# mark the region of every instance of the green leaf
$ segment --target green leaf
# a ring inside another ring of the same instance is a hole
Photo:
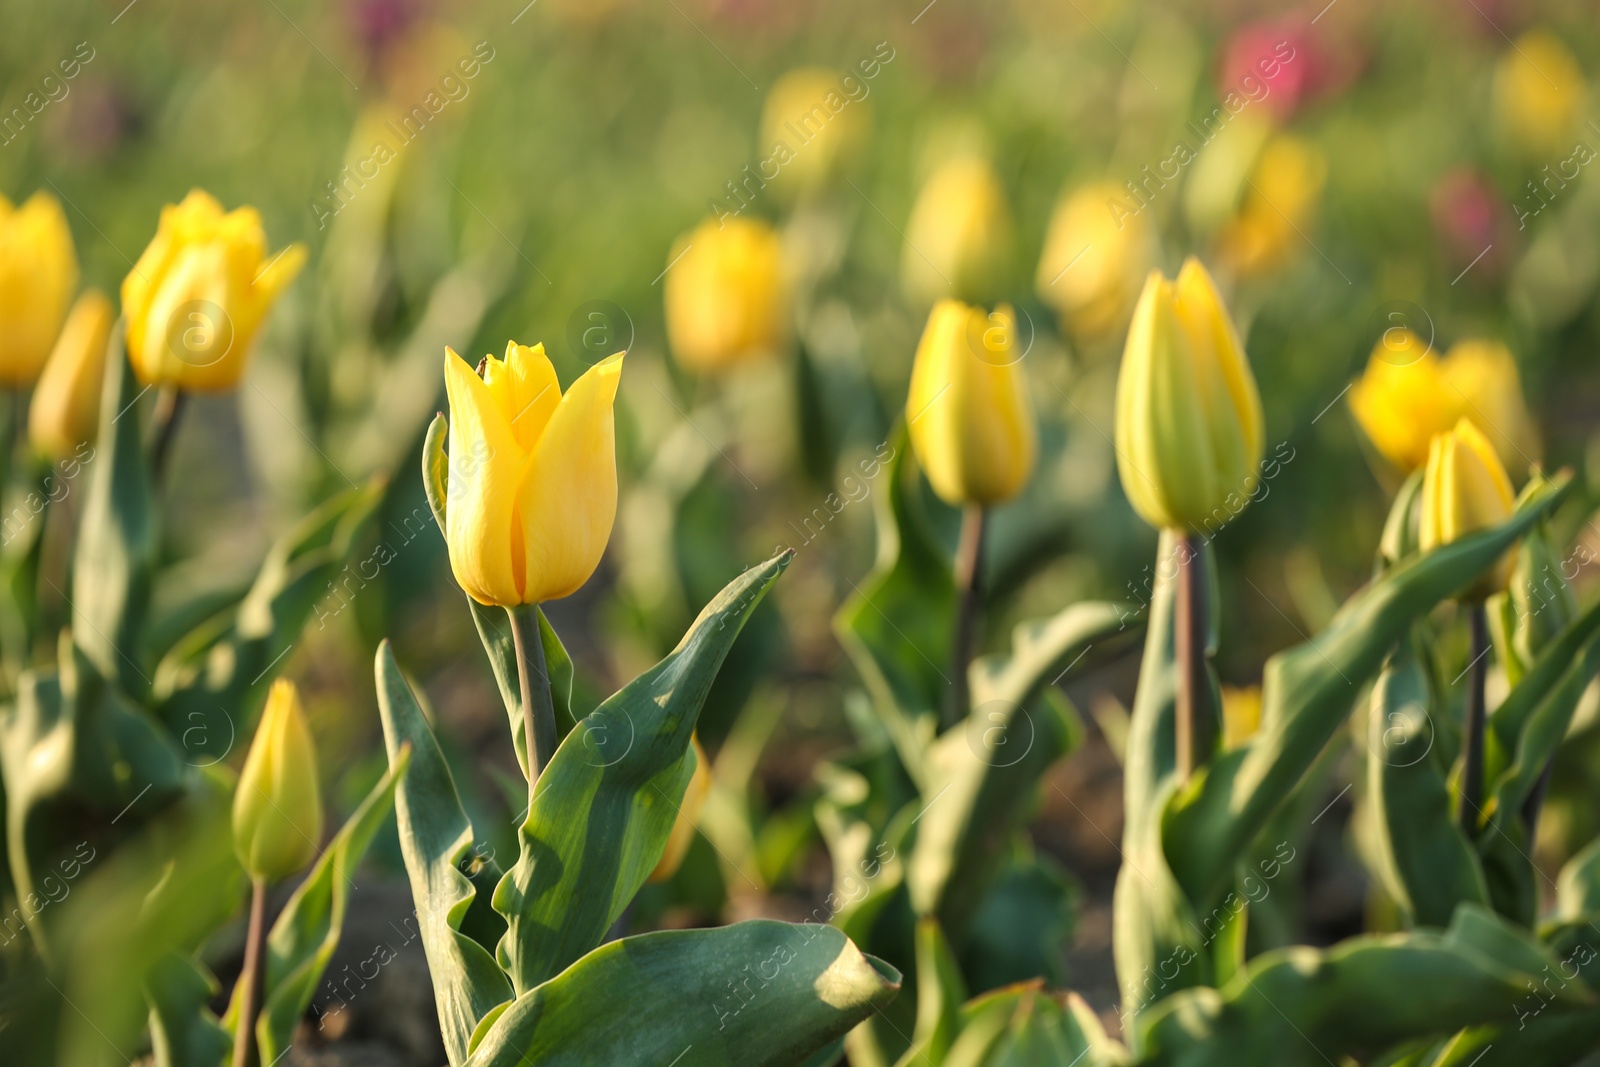
[[[467,1059],[471,1034],[489,1010],[512,999],[511,985],[494,959],[494,946],[505,926],[486,905],[490,892],[480,894],[465,869],[482,860],[476,855],[477,837],[460,803],[446,760],[413,692],[401,674],[387,640],[378,649],[376,664],[377,690],[387,750],[393,762],[410,746],[411,768],[395,792],[401,846],[412,889],[421,940],[427,958],[449,1063],[459,1065]],[[482,909],[499,924],[493,939],[477,940],[467,931],[468,916]]]
[[[917,1017],[911,1045],[895,1067],[912,1067],[919,1063],[941,1064],[961,1026],[961,1008],[967,998],[966,989],[959,966],[936,919],[924,918],[918,921],[916,937],[917,995]]]
[[[1111,1067],[1126,1062],[1126,1055],[1121,1046],[1107,1037],[1092,1010],[1078,995],[1046,992],[1037,980],[997,990],[974,999],[962,1009],[961,1030],[946,1055],[917,1062],[933,1067]]]
[[[288,901],[266,938],[266,963],[261,1012],[256,1027],[260,1063],[276,1063],[289,1045],[341,936],[354,874],[373,836],[388,815],[397,785],[405,776],[410,754],[404,749],[391,760],[391,766],[327,846],[313,868]],[[237,1015],[236,1004],[229,1013]]]
[[[50,504],[71,490],[66,484],[65,467],[81,463],[75,456],[62,461],[61,470],[37,457],[30,457],[25,484],[30,492],[7,514],[0,530],[4,534],[0,549],[0,577],[15,612],[0,613],[0,621],[8,662],[21,666],[31,663],[40,626],[38,594],[41,561]],[[24,525],[14,532],[10,525],[19,519]]]
[[[659,860],[695,766],[690,741],[699,709],[723,659],[749,614],[792,558],[792,549],[742,574],[707,605],[673,653],[600,705],[560,744],[540,778],[519,835],[520,859],[496,889],[494,904],[510,927],[497,955],[521,996],[597,946]]]
[[[1600,916],[1600,838],[1596,838],[1570,859],[1562,868],[1557,881],[1557,915],[1568,920],[1577,920],[1592,916]]]
[[[203,966],[188,956],[172,951],[165,956],[147,973],[144,984],[144,995],[150,1007],[149,1024],[152,1053],[156,1067],[220,1067],[232,1046],[232,1037],[217,1021],[207,1006],[220,990],[220,984]]]
[[[991,989],[1038,977],[1055,986],[1065,981],[1064,954],[1072,936],[1077,891],[1066,871],[1047,855],[1035,854],[1024,834],[1020,834],[1009,855],[1001,860],[1001,870],[971,921],[965,942],[960,948],[962,967],[974,989]]]
[[[1600,1048],[1600,1013],[1591,1012],[1579,1015],[1560,1013],[1543,1014],[1537,1007],[1538,999],[1526,993],[1512,1008],[1513,1013],[1522,1012],[1516,1024],[1474,1027],[1457,1034],[1436,1057],[1423,1061],[1426,1067],[1528,1067],[1532,1065],[1575,1065]]]
[[[470,1067],[580,1067],[620,1063],[694,1064],[698,1067],[788,1067],[801,1062],[887,1003],[899,988],[900,974],[863,954],[839,931],[829,926],[756,920],[716,929],[658,932],[611,942],[581,958],[567,970],[520,997],[490,1025],[468,1063]]]

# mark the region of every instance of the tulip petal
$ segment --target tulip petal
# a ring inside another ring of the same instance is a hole
[[[558,377],[541,344],[526,346],[508,341],[505,359],[488,359],[484,380],[499,405],[522,450],[530,455],[562,397]]]
[[[501,408],[487,386],[453,350],[446,349],[445,376],[450,409],[446,536],[453,573],[464,590],[481,604],[514,605],[522,603],[524,577],[515,565],[523,559],[513,549],[522,547],[515,535],[518,490],[528,469],[528,458],[519,446]]]

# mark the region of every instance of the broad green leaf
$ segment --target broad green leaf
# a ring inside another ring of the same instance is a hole
[[[1457,1034],[1436,1057],[1422,1061],[1425,1067],[1529,1067],[1533,1065],[1577,1065],[1600,1048],[1600,1012],[1592,1011],[1580,1014],[1544,1012],[1538,995],[1526,993],[1510,1007],[1516,1023],[1474,1027]]]
[[[1226,883],[1231,869],[1279,804],[1289,795],[1351,710],[1363,685],[1377,673],[1393,645],[1434,605],[1467,587],[1559,499],[1570,479],[1562,478],[1551,488],[1524,501],[1508,522],[1395,565],[1353,596],[1324,631],[1311,641],[1274,656],[1265,667],[1261,729],[1247,744],[1220,757],[1198,774],[1167,818],[1162,837],[1172,869],[1193,900],[1205,907]]]
[[[566,970],[523,995],[493,1021],[468,1062],[468,1067],[587,1067],[600,1064],[645,1063],[701,1067],[788,1067],[799,1064],[887,1003],[899,988],[900,974],[863,954],[839,931],[829,926],[757,920],[715,929],[659,932],[614,941],[585,955]]]
[[[405,777],[410,751],[403,749],[392,758],[390,768],[322,852],[316,864],[290,898],[266,938],[265,982],[256,1032],[260,1063],[276,1063],[289,1046],[341,936],[353,878],[372,838],[389,813],[397,784]],[[230,1015],[237,1017],[238,1002],[230,1007]]]
[[[30,457],[25,484],[28,491],[7,514],[0,530],[5,537],[0,546],[0,577],[14,611],[0,614],[0,627],[7,659],[12,664],[24,666],[32,662],[40,625],[38,595],[40,568],[49,508],[53,501],[63,498],[71,489],[64,470],[69,463],[81,466],[81,460],[75,457],[64,460],[59,468],[37,457]],[[11,528],[17,522],[23,523],[20,529]],[[92,445],[87,455],[93,456]],[[9,469],[0,465],[0,472]]]
[[[917,996],[917,1017],[911,1045],[895,1067],[912,1067],[919,1063],[940,1064],[961,1028],[961,1009],[968,996],[959,966],[936,919],[925,918],[918,921],[916,938]]]
[[[1576,920],[1589,916],[1600,916],[1600,838],[1596,838],[1563,865],[1557,881],[1557,915],[1567,920]]]
[[[143,992],[149,1005],[149,1025],[152,1053],[156,1067],[220,1067],[232,1046],[231,1036],[218,1022],[207,1005],[221,990],[216,978],[193,958],[171,951],[146,974]]]
[[[493,940],[477,941],[467,930],[467,917],[488,901],[492,889],[480,894],[464,869],[474,862],[477,839],[471,824],[461,806],[451,774],[434,735],[386,640],[378,650],[376,664],[377,688],[386,746],[392,762],[410,745],[411,767],[397,788],[395,802],[401,846],[412,889],[421,940],[428,960],[439,1018],[450,1063],[459,1067],[467,1058],[470,1037],[479,1022],[494,1006],[511,1001],[512,991],[493,954],[503,922]]]
[[[1002,988],[975,999],[963,1008],[960,1032],[943,1058],[928,1057],[928,1067],[1112,1067],[1127,1060],[1122,1047],[1107,1037],[1092,1010],[1078,995],[1047,992],[1038,981]]]
[[[150,680],[136,658],[159,545],[150,474],[134,404],[142,394],[124,352],[122,320],[114,325],[108,348],[95,456],[89,466],[89,479],[73,564],[72,628],[77,642],[102,676],[118,679],[129,693],[142,694],[150,689]]]
[[[1374,814],[1385,889],[1418,926],[1447,926],[1459,903],[1488,904],[1488,892],[1476,851],[1454,817],[1441,754],[1435,748],[1435,726],[1427,678],[1405,644],[1377,679],[1370,700],[1367,742],[1367,783]]]
[[[700,707],[723,659],[750,613],[792,558],[791,550],[743,573],[708,604],[674,651],[602,704],[561,742],[540,778],[519,833],[520,859],[495,890],[494,908],[508,919],[508,931],[496,955],[520,997],[598,945],[659,860],[695,766],[690,741]]]

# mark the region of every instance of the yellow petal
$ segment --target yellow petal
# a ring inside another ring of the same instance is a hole
[[[561,399],[560,385],[554,369],[541,344],[528,347],[509,341],[504,360],[489,359],[484,380],[499,404],[523,451],[531,453]]]
[[[232,817],[235,851],[250,876],[270,882],[281,881],[307,866],[317,853],[323,825],[314,744],[294,685],[282,679],[273,685],[235,790]]]
[[[34,392],[29,411],[28,430],[33,446],[52,461],[69,455],[83,443],[95,440],[97,428],[107,345],[114,320],[114,310],[108,298],[98,290],[89,289],[76,301]]]
[[[55,197],[36,192],[21,207],[0,216],[0,384],[14,388],[30,384],[37,378],[56,341],[77,284],[78,268],[67,219]]]
[[[444,371],[450,410],[449,426],[446,536],[452,570],[458,582],[471,597],[483,604],[509,606],[523,603],[524,574],[517,573],[515,548],[523,547],[514,517],[519,491],[528,468],[528,457],[519,446],[502,409],[481,379],[453,350],[446,350]]]
[[[1425,551],[1456,541],[1475,532],[1503,523],[1512,513],[1515,498],[1510,480],[1491,443],[1470,419],[1463,417],[1452,430],[1438,435],[1432,440],[1424,480],[1419,545]],[[1510,549],[1467,595],[1477,599],[1506,587],[1514,557]]]

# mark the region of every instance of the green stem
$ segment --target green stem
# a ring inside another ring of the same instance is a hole
[[[1174,542],[1177,565],[1175,636],[1179,676],[1175,721],[1176,770],[1181,781],[1186,781],[1195,770],[1206,763],[1213,748],[1217,721],[1206,660],[1207,633],[1210,611],[1203,539],[1184,532]]]
[[[1465,712],[1461,801],[1458,814],[1460,825],[1470,839],[1476,834],[1481,809],[1486,718],[1485,692],[1489,639],[1485,607],[1483,601],[1476,601],[1468,606],[1471,629],[1471,656]]]
[[[529,775],[530,795],[556,746],[553,700],[538,619],[538,606],[532,604],[507,608],[518,667]]]
[[[151,466],[153,482],[159,487],[163,482],[171,448],[187,395],[176,386],[168,385],[161,387],[158,393],[152,421]]]
[[[256,1060],[256,1024],[260,1009],[262,986],[264,982],[265,960],[264,945],[266,929],[266,884],[263,879],[253,879],[251,903],[243,968],[239,981],[244,983],[240,1004],[232,1067],[252,1067]]]
[[[965,718],[971,712],[968,677],[968,671],[977,637],[983,598],[981,566],[987,523],[987,512],[981,505],[969,504],[964,510],[955,563],[955,579],[958,601],[951,643],[950,664],[953,676],[951,698],[946,706],[943,726],[947,728]]]

